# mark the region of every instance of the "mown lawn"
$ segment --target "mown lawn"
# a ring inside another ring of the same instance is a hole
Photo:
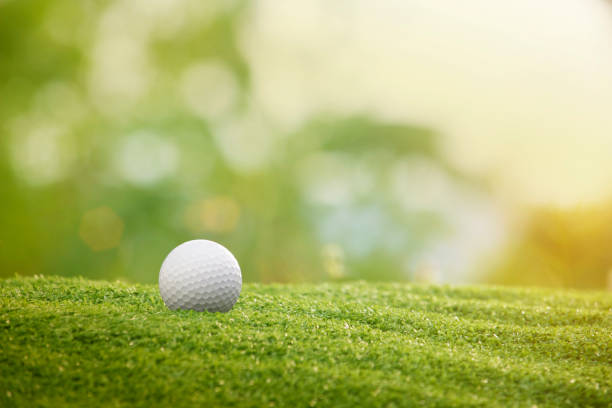
[[[40,277],[0,280],[0,407],[67,406],[152,406],[177,407],[212,406],[294,407],[315,406],[340,407],[370,406],[597,407],[612,406],[612,297],[611,293],[391,284],[245,285],[236,306],[228,315],[166,310],[155,286],[72,279]]]

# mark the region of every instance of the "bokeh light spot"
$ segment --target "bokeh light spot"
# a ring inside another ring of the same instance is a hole
[[[367,168],[364,164],[347,154],[339,153],[317,153],[307,156],[298,163],[299,180],[304,195],[311,202],[324,205],[338,206],[350,204],[359,197],[371,194],[374,183],[373,169]]]
[[[119,245],[124,229],[124,224],[121,218],[110,208],[106,206],[102,206],[88,211],[83,215],[79,230],[79,237],[94,251],[102,251],[117,247]]]
[[[180,85],[180,92],[186,106],[196,115],[203,119],[210,120],[219,119],[229,114],[236,104],[239,93],[238,85],[232,73],[221,63],[217,61],[199,62],[189,66],[182,74]]]
[[[322,249],[323,266],[327,275],[333,279],[340,279],[346,275],[344,262],[344,258],[345,258],[343,249],[339,245],[335,244],[326,244]]]
[[[241,210],[239,205],[232,197],[219,196],[199,201],[188,207],[185,213],[185,222],[187,227],[193,232],[203,232],[226,233],[230,232],[234,230],[240,218]]]
[[[221,153],[228,164],[235,170],[242,173],[248,173],[258,171],[269,165],[277,150],[278,135],[261,112],[251,106],[245,113],[229,119],[214,129],[214,138]]]
[[[64,130],[54,123],[43,123],[29,122],[33,118],[25,117],[17,121],[14,132],[15,136],[12,148],[13,165],[17,174],[32,185],[41,185],[53,183],[58,181],[66,176],[71,161],[68,150],[61,139],[64,135]]]
[[[178,165],[180,159],[178,150],[173,142],[163,139],[160,135],[145,131],[140,131],[126,137],[119,147],[115,165],[119,173],[124,179],[133,184],[145,186],[154,184],[175,171]]]
[[[423,284],[435,284],[440,283],[440,275],[441,273],[438,265],[434,262],[420,262],[414,269],[412,279],[415,282]]]

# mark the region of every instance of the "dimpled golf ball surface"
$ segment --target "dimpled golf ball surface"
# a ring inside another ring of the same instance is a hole
[[[194,240],[183,243],[170,252],[162,264],[159,277],[159,287],[162,298],[167,307],[172,310],[182,309],[215,312],[228,312],[236,302],[241,291],[242,279],[239,264],[230,251],[218,243],[207,240]]]

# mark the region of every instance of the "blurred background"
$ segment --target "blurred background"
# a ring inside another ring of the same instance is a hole
[[[245,281],[288,282],[359,279],[448,283],[478,283],[612,289],[612,3],[602,0],[466,0],[392,0],[228,1],[197,0],[0,0],[0,276],[51,274],[154,283],[165,255],[182,241],[203,237],[226,245],[239,259]]]

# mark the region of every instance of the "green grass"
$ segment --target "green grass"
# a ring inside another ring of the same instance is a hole
[[[608,293],[469,287],[461,288],[396,284],[246,285],[235,308],[228,315],[166,310],[155,286],[58,278],[18,278],[0,281],[0,406],[147,406],[188,407],[200,406],[307,407],[403,406],[564,407],[612,406],[612,295]]]

